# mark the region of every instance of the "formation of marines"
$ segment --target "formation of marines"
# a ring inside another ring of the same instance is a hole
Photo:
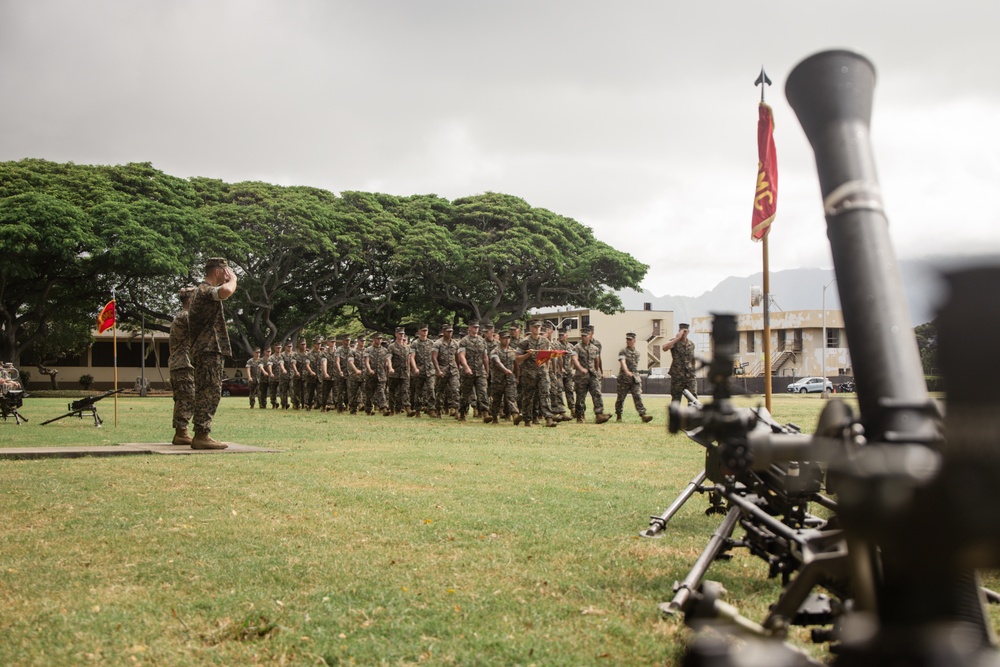
[[[295,351],[291,342],[256,351],[246,364],[251,407],[374,415],[441,418],[448,416],[464,422],[471,418],[494,424],[504,421],[527,427],[537,424],[553,428],[563,421],[585,422],[587,409],[586,400],[590,395],[595,424],[605,424],[612,416],[605,412],[599,384],[602,376],[600,343],[593,338],[593,327],[582,327],[580,343],[569,343],[565,328],[557,332],[551,323],[532,319],[523,338],[518,324],[499,332],[489,323],[469,322],[466,334],[456,341],[452,325],[442,327],[438,339],[429,338],[429,325],[419,324],[416,338],[409,341],[404,327],[395,328],[394,340],[386,345],[380,332],[352,340],[345,333],[332,339],[316,337],[310,350],[302,339]],[[630,395],[643,423],[653,421],[642,402],[634,333],[628,333],[619,357],[618,396],[615,406],[616,419],[621,422],[625,399]]]

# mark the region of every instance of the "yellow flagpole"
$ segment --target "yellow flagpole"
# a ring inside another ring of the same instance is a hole
[[[113,325],[113,380],[114,384],[113,388],[116,392],[114,395],[114,422],[116,429],[118,424],[118,403],[117,399],[118,381],[117,352],[117,306],[116,299],[113,298],[115,314],[115,319]]]
[[[769,305],[769,268],[768,245],[768,236],[766,233],[762,240],[763,276],[763,293],[764,298],[763,311],[763,328],[765,395],[765,406],[769,413],[772,413],[772,383],[770,337]]]

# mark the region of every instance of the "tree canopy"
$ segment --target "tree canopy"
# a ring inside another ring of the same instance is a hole
[[[231,184],[208,178],[183,179],[164,174],[146,163],[111,166],[88,166],[32,160],[0,163],[0,311],[0,358],[16,361],[32,344],[54,356],[90,343],[88,323],[116,289],[120,326],[136,325],[143,316],[147,327],[168,329],[178,287],[198,282],[205,257],[226,256],[240,278],[240,288],[226,304],[236,347],[245,350],[297,337],[304,331],[325,331],[349,318],[367,327],[389,333],[397,324],[422,321],[459,323],[476,317],[501,325],[524,317],[530,309],[569,305],[611,312],[622,309],[614,290],[637,287],[649,267],[597,240],[589,227],[505,193],[487,193],[451,201],[434,195],[399,196],[360,192],[333,193],[317,188],[250,182]]]

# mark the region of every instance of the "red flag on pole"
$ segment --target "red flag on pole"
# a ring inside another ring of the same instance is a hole
[[[115,300],[110,300],[104,307],[97,318],[98,333],[102,333],[113,326],[116,320],[115,313]]]
[[[767,234],[776,213],[778,180],[776,152],[773,137],[773,119],[771,107],[761,102],[759,106],[758,139],[758,171],[752,221],[752,239],[756,241],[763,239]]]

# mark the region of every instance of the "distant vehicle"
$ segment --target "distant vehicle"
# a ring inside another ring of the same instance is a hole
[[[247,379],[243,377],[238,377],[234,378],[227,378],[222,381],[222,387],[221,396],[249,396],[249,384]]]
[[[842,393],[855,393],[855,383],[852,381],[847,381],[842,383],[838,387],[838,391]]]
[[[788,385],[786,391],[790,393],[821,393],[824,389],[824,383],[826,391],[832,392],[834,388],[832,382],[824,378],[814,377],[808,377]]]

